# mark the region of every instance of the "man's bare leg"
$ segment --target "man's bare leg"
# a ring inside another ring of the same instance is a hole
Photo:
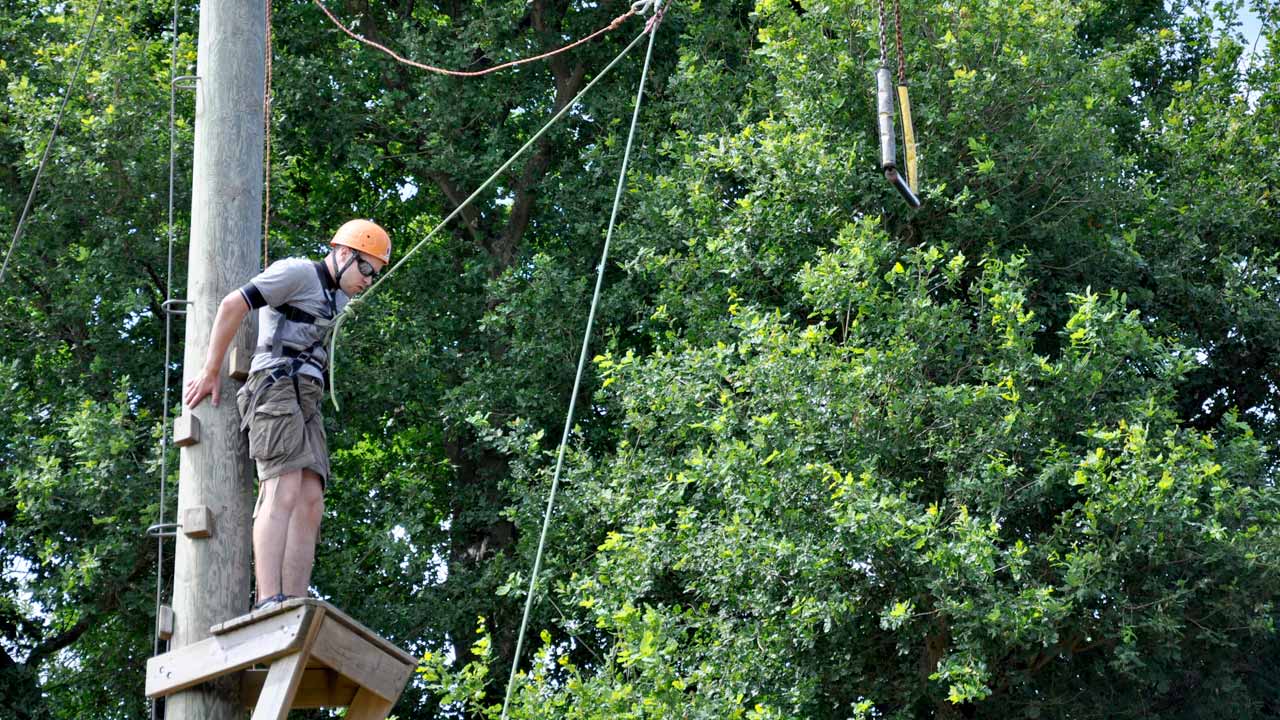
[[[253,528],[253,542],[255,574],[257,589],[257,603],[285,591],[283,569],[287,547],[291,517],[294,513],[299,497],[303,471],[297,470],[284,473],[280,477],[261,481],[259,507]]]
[[[289,523],[282,568],[283,592],[288,595],[306,597],[308,593],[319,530],[322,521],[324,505],[323,484],[319,475],[310,470],[302,470],[300,487]]]

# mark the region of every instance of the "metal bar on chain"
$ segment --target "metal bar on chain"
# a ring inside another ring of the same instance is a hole
[[[894,121],[895,114],[894,95],[891,73],[887,67],[882,67],[877,70],[877,113],[881,152],[880,165],[885,177],[899,192],[912,208],[918,208],[921,204],[919,198],[898,170],[896,155],[896,143]]]

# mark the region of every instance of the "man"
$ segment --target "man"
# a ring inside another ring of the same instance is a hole
[[[323,493],[329,477],[328,452],[321,414],[329,332],[335,318],[351,297],[368,288],[391,257],[390,238],[382,228],[369,220],[353,220],[343,225],[330,242],[331,252],[318,264],[297,257],[278,261],[221,301],[214,323],[205,366],[185,387],[184,402],[193,409],[209,394],[215,407],[220,403],[219,380],[223,358],[241,322],[251,309],[259,309],[258,340],[248,380],[236,396],[244,428],[249,432],[249,454],[256,462],[260,489],[254,512],[253,546],[258,609],[289,598],[307,596],[323,508]]]

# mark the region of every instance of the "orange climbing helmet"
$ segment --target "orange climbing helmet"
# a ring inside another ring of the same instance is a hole
[[[330,242],[330,247],[345,246],[378,258],[384,263],[389,262],[391,253],[391,242],[388,234],[382,227],[371,221],[363,219],[355,219],[347,222],[338,229]]]

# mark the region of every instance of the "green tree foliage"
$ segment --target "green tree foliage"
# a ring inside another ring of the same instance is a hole
[[[160,35],[168,10],[163,4],[105,4],[40,187],[27,232],[14,251],[0,303],[0,542],[0,712],[7,717],[139,717],[145,712],[138,673],[103,672],[103,668],[140,668],[151,653],[156,551],[143,530],[158,517],[158,444],[164,350],[160,306],[165,299],[168,43]],[[0,144],[5,161],[0,173],[0,214],[6,228],[6,249],[97,4],[60,5],[10,1],[0,23],[0,77],[8,98],[0,117]],[[189,139],[189,122],[178,127],[179,142]],[[194,59],[189,36],[184,38],[183,57]]]
[[[1236,649],[1251,648],[1270,628],[1277,496],[1262,478],[1263,452],[1247,426],[1235,422],[1216,437],[1180,428],[1168,403],[1186,358],[1148,334],[1120,296],[1075,296],[1061,352],[1048,358],[1035,352],[1036,316],[1027,307],[1022,261],[989,262],[965,291],[966,260],[934,249],[904,252],[869,221],[849,230],[799,278],[821,324],[790,323],[775,311],[733,306],[725,316],[726,339],[710,347],[681,340],[647,358],[601,356],[597,362],[624,417],[618,450],[606,467],[590,464],[572,478],[571,522],[608,518],[592,558],[558,561],[557,605],[584,608],[586,616],[565,621],[586,646],[612,646],[606,676],[569,669],[567,684],[539,678],[527,691],[528,717],[543,717],[542,697],[551,686],[570,717],[661,715],[707,717],[848,717],[860,707],[891,717],[948,716],[969,710],[983,716],[1137,717],[1151,703],[1194,709],[1193,686],[1238,689]],[[575,655],[563,640],[544,647],[542,665]],[[1250,698],[1232,695],[1242,717],[1257,709]]]
[[[511,716],[519,718],[1276,717],[1277,579],[1276,407],[1280,324],[1277,99],[1277,3],[1252,2],[1268,43],[1256,47],[1235,28],[1241,3],[903,1],[903,32],[923,168],[923,209],[910,212],[875,170],[876,5],[866,0],[675,2],[662,27],[588,377]],[[426,659],[396,711],[401,718],[498,716],[638,71],[637,53],[374,298],[347,325],[338,353],[341,414],[329,419],[335,471],[314,582],[319,593]],[[169,5],[109,1],[0,306],[0,709],[24,718],[142,717],[141,671],[149,650],[156,547],[141,531],[158,516],[166,235]],[[559,59],[472,81],[427,75],[369,51],[335,30],[311,2],[275,3],[270,257],[319,253],[337,221],[356,214],[384,221],[401,250],[423,236],[639,31],[639,20]],[[364,35],[432,64],[474,69],[543,51],[609,23],[626,3],[509,2],[334,3],[335,12]],[[0,76],[10,99],[0,116],[0,218],[15,224],[93,6],[9,1],[0,21]],[[185,216],[191,99],[178,104],[178,218]],[[194,5],[183,6],[179,74],[194,71]]]
[[[1270,135],[1269,110],[1248,98],[1275,87],[1258,72],[1239,74],[1240,46],[1222,38],[1175,89],[1200,96],[1197,121],[1145,127],[1139,137],[1117,136],[1131,107],[1134,48],[1080,49],[1081,27],[1100,7],[957,4],[915,8],[913,66],[932,70],[911,79],[926,143],[926,209],[909,217],[881,181],[848,158],[871,155],[870,110],[864,90],[875,50],[868,7],[760,5],[752,80],[723,79],[713,55],[686,53],[671,83],[691,107],[734,96],[740,111],[730,118],[672,115],[677,127],[659,141],[664,170],[637,183],[637,210],[624,251],[625,291],[645,298],[598,365],[606,389],[597,400],[617,422],[615,450],[602,456],[584,449],[568,490],[546,602],[561,611],[520,696],[526,716],[1081,717],[1267,715],[1275,698],[1251,668],[1270,644],[1275,578],[1265,559],[1274,552],[1272,367],[1222,383],[1207,325],[1236,339],[1242,312],[1257,319],[1257,345],[1274,348],[1275,219],[1262,149],[1253,164],[1215,163],[1211,153],[1254,151],[1210,140],[1213,121]],[[446,697],[462,704],[491,681],[472,667],[455,676],[435,657],[423,670]],[[1150,41],[1173,45],[1203,22],[1149,29]],[[1215,407],[1190,392],[1205,373],[1222,401]],[[1175,185],[1187,193],[1181,210],[1156,206]],[[1158,119],[1182,105],[1178,98],[1144,106]],[[1186,132],[1197,133],[1204,156],[1187,159]],[[1173,297],[1193,286],[1205,302],[1178,305]],[[1194,207],[1205,221],[1197,227],[1178,220]],[[532,527],[538,516],[532,502],[520,511]],[[1173,245],[1200,256],[1169,257]],[[1150,162],[1166,142],[1166,162]]]

